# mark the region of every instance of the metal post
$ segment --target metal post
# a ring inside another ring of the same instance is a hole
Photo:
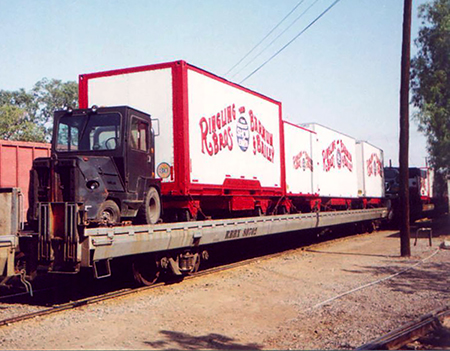
[[[403,29],[402,47],[401,70],[400,105],[400,138],[399,142],[400,190],[399,194],[400,206],[400,227],[401,249],[401,256],[411,256],[410,243],[410,222],[409,191],[408,157],[409,139],[409,92],[410,70],[410,48],[412,0],[404,0]]]
[[[447,177],[447,191],[448,207],[448,212],[450,215],[450,175],[448,176]]]

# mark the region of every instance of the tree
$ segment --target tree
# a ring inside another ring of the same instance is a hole
[[[0,139],[9,140],[36,141],[44,141],[45,132],[44,128],[37,125],[28,119],[28,114],[22,109],[16,106],[8,104],[0,105]]]
[[[414,106],[418,109],[415,115],[419,125],[419,130],[426,134],[431,165],[441,174],[450,176],[450,0],[436,0],[419,6],[419,16],[422,20],[422,25],[415,43],[419,50],[417,54],[412,61],[412,79],[411,84]]]
[[[77,108],[78,104],[78,85],[75,81],[64,82],[55,79],[49,80],[45,78],[36,83],[31,92],[37,107],[35,114],[36,119],[46,128],[47,135],[49,135],[51,131],[53,114],[55,110],[59,110],[68,107]]]
[[[72,81],[64,82],[60,80],[44,78],[36,83],[29,93],[22,89],[15,91],[10,91],[0,90],[0,107],[1,111],[0,118],[0,137],[4,139],[31,141],[49,141],[51,137],[53,111],[69,107],[76,108],[78,105],[78,87],[77,83]],[[10,124],[4,123],[3,120],[12,122]]]

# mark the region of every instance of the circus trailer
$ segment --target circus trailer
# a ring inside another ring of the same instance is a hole
[[[209,216],[225,211],[256,211],[264,213],[272,206],[275,198],[284,195],[285,185],[281,103],[263,95],[230,82],[213,74],[182,61],[166,63],[79,75],[80,107],[128,105],[151,115],[155,136],[155,154],[156,176],[162,179],[161,192],[165,212],[171,212],[181,220],[195,217],[199,214]]]
[[[382,198],[385,196],[384,165],[383,150],[365,141],[357,141],[356,146],[356,161],[357,165],[356,169],[358,178],[358,196],[366,198]]]
[[[318,148],[313,146],[317,143],[317,134],[313,131],[284,120],[285,152],[286,178],[286,193],[298,210],[307,210],[308,206],[314,207],[313,201],[318,198],[319,187],[317,175],[317,163],[320,158],[317,152]]]
[[[337,204],[344,201],[357,198],[358,197],[357,174],[355,157],[356,147],[356,143],[355,139],[351,137],[326,127],[316,123],[302,124],[302,127],[306,128],[315,132],[318,140],[314,145],[317,149],[314,153],[318,154],[320,158],[317,165],[318,192],[320,197],[330,198],[331,202]]]

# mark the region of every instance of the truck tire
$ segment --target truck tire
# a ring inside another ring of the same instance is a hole
[[[98,212],[97,219],[101,224],[111,225],[120,222],[120,210],[118,206],[115,202],[111,200],[108,200],[101,204]]]
[[[158,191],[154,187],[150,187],[147,192],[145,196],[144,202],[138,212],[137,217],[138,222],[144,224],[155,224],[159,221],[161,214],[161,204],[160,197]]]

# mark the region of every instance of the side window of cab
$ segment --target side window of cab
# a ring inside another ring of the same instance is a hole
[[[148,152],[149,148],[149,124],[146,122],[133,116],[131,123],[130,139],[131,143],[130,144],[132,149],[145,152]]]

